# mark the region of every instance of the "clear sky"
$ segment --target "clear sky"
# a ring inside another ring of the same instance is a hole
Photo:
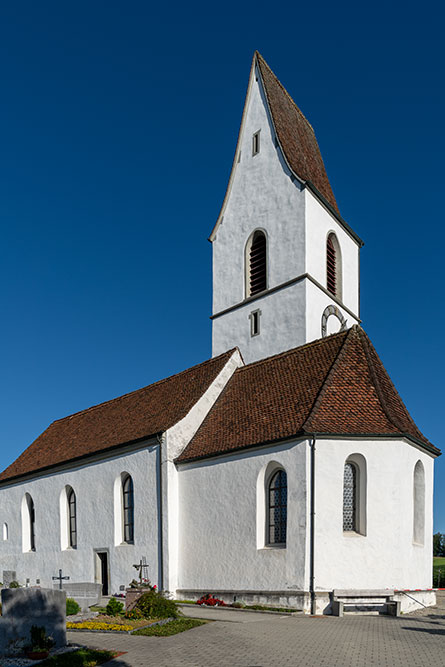
[[[361,257],[361,299],[363,324],[418,426],[437,447],[445,447],[442,424],[444,415],[443,194],[445,148],[443,6],[438,3],[384,2],[250,3],[155,3],[111,0],[66,2],[3,2],[0,11],[1,102],[0,107],[0,216],[1,390],[0,468],[6,467],[53,420],[140,387],[206,359],[211,355],[211,246],[206,240],[216,220],[229,176],[253,52],[258,48],[314,127],[342,216],[365,241]],[[445,532],[445,459],[436,464],[435,529]]]

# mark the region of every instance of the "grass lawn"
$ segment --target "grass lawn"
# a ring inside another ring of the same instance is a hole
[[[51,657],[40,663],[44,667],[94,667],[110,660],[118,654],[115,652],[102,650],[86,649],[80,649],[80,650],[62,654]]]
[[[159,625],[135,631],[132,635],[157,636],[169,636],[197,627],[206,623],[206,621],[188,618],[184,618],[180,619],[174,620],[163,625]]]
[[[135,628],[141,627],[157,620],[160,620],[155,618],[151,619],[129,619],[124,616],[111,616],[104,614],[100,614],[92,619],[93,622],[102,623],[131,626]]]
[[[445,587],[445,558],[441,557],[433,557],[433,587]],[[438,573],[440,569],[440,574]]]

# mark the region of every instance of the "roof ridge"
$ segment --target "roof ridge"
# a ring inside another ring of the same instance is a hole
[[[342,357],[345,353],[347,343],[351,337],[351,336],[356,334],[356,325],[355,325],[349,329],[346,334],[343,342],[329,370],[326,375],[324,380],[309,412],[308,416],[302,425],[303,431],[311,430],[310,427],[310,423],[314,415],[316,410],[319,406],[328,386],[330,386],[330,381],[335,370],[338,366]]]
[[[372,344],[364,330],[360,328],[359,333],[359,338],[363,348],[366,360],[373,383],[375,387],[378,399],[383,411],[390,422],[397,429],[401,432],[407,431],[404,426],[399,424],[397,417],[392,410],[385,399],[384,392],[382,388],[375,369],[374,364],[370,357],[370,349]],[[427,440],[419,430],[411,416],[389,375],[377,352],[374,347],[374,351],[379,360],[384,373],[397,397],[400,401],[411,424],[417,432]]]
[[[221,354],[206,360],[188,368],[156,381],[150,384],[140,388],[94,405],[53,421],[42,434],[52,425],[95,410],[113,402],[119,401],[135,394],[151,388],[193,370],[203,366],[211,362],[234,353],[237,348],[235,347]]]
[[[262,359],[257,360],[241,367],[237,368],[235,372],[239,372],[268,362],[271,360],[280,358],[281,357],[285,357],[294,353],[299,352],[310,347],[316,347],[323,344],[327,339],[331,340],[334,336],[336,337],[345,336],[348,332],[343,331],[339,331],[328,336],[313,340],[308,342],[304,344]]]
[[[263,56],[256,49],[255,53],[258,59],[260,59],[262,63],[269,71],[275,79],[278,84],[287,97],[298,112],[310,128],[315,136],[315,131],[312,125],[298,106],[292,97],[281,82],[265,60]]]

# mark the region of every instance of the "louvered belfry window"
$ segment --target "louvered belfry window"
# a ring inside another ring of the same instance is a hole
[[[258,230],[254,235],[250,250],[250,284],[249,284],[251,296],[263,291],[267,288],[266,259],[266,238],[264,233]]]
[[[337,293],[337,263],[336,250],[331,236],[329,236],[327,242],[327,288],[335,297]]]

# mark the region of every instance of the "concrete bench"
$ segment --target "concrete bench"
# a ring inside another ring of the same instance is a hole
[[[332,610],[332,614],[339,617],[343,617],[345,608],[352,608],[358,611],[375,611],[398,617],[400,616],[400,612],[401,602],[393,599],[394,594],[394,590],[385,589],[381,590],[375,589],[369,590],[365,589],[349,590],[335,589],[332,593],[332,599],[331,604]]]

